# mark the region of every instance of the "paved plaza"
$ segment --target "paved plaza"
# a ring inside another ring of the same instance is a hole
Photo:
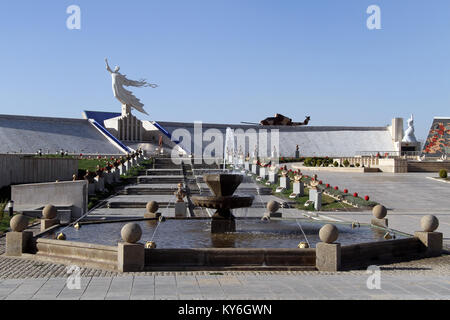
[[[358,192],[360,196],[369,195],[371,199],[386,206],[388,210],[389,227],[410,234],[420,229],[420,220],[424,215],[433,214],[439,219],[439,230],[444,236],[444,242],[449,243],[450,239],[450,184],[430,179],[437,174],[427,172],[419,173],[348,173],[322,172],[303,170],[305,174],[310,175],[316,173],[319,179],[333,186],[337,186],[341,189],[347,188],[349,193]],[[369,223],[372,216],[370,211],[350,211],[324,212],[320,214],[345,221],[356,221]]]
[[[79,275],[79,288],[71,288],[67,265],[38,261],[29,255],[19,258],[0,256],[0,299],[74,299],[78,300],[101,299],[192,299],[196,300],[213,299],[221,300],[230,299],[392,299],[450,299],[450,257],[447,250],[444,256],[380,266],[380,289],[368,289],[367,282],[370,275],[366,270],[335,272],[301,271],[251,271],[157,272],[124,273],[86,268],[81,268]],[[423,173],[415,174],[319,173],[320,179],[332,185],[370,195],[372,199],[389,207],[389,227],[411,234],[420,229],[420,218],[426,214],[435,214],[440,220],[439,231],[444,232],[444,247],[448,250],[450,231],[450,208],[449,185],[426,179],[431,174]],[[109,205],[92,211],[89,217],[141,217],[146,208],[132,206],[152,200],[158,200],[164,204],[159,211],[168,216],[174,216],[173,202],[176,183],[146,184],[129,185],[130,190],[136,190],[145,194],[123,194],[110,198]],[[236,210],[237,217],[257,217],[263,214],[265,204],[276,197],[256,191],[257,185],[248,181],[240,186],[245,192],[253,190],[255,204],[253,208]],[[371,222],[371,211],[344,211],[335,212],[320,212],[317,217],[347,221]],[[310,213],[294,209],[282,208],[283,216],[297,218]],[[207,210],[198,210],[193,213],[198,216],[207,216],[212,213]],[[5,237],[0,239],[0,254],[4,253]],[[203,189],[207,188],[205,183],[192,184],[194,193],[196,185]],[[158,193],[145,195],[147,189]],[[39,226],[33,228],[36,232]],[[165,188],[164,192],[157,191]]]
[[[232,299],[327,299],[450,299],[450,282],[449,274],[432,276],[419,274],[392,274],[381,271],[380,288],[368,288],[367,283],[369,275],[355,272],[339,274],[324,274],[317,272],[306,273],[290,272],[259,272],[205,273],[158,273],[147,275],[123,275],[100,277],[81,277],[79,287],[71,287],[67,278],[63,277],[14,279],[0,279],[0,299],[48,299],[81,300],[92,299],[96,300],[131,299],[174,299],[198,300],[211,299],[217,300]]]

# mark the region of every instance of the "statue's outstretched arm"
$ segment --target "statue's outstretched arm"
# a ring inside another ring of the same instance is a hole
[[[107,59],[108,58],[105,58],[106,68],[108,72],[112,73],[112,71],[109,66]]]

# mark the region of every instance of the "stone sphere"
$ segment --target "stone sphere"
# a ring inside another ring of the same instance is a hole
[[[274,213],[277,212],[280,207],[280,206],[279,202],[272,200],[267,203],[267,209],[270,213]]]
[[[328,243],[332,243],[337,240],[338,236],[338,231],[337,227],[332,224],[326,224],[320,229],[319,234],[319,238],[320,238],[322,242]]]
[[[146,204],[146,209],[148,213],[156,213],[159,208],[159,206],[158,202],[154,201],[151,201]]]
[[[57,214],[57,208],[51,204],[49,204],[45,206],[42,211],[42,215],[44,219],[52,219],[56,218]]]
[[[128,243],[135,243],[139,241],[141,237],[142,233],[142,230],[139,224],[135,223],[127,223],[121,230],[121,236],[124,241]]]
[[[22,232],[24,230],[28,227],[28,221],[29,221],[27,217],[21,214],[19,214],[14,216],[13,216],[10,221],[10,226],[12,231],[18,232]]]
[[[374,217],[378,219],[383,219],[387,214],[387,209],[382,205],[379,204],[375,206],[372,211]]]
[[[439,220],[433,215],[424,215],[426,216],[422,217],[420,222],[422,230],[426,232],[432,232],[436,230],[438,228],[439,224]]]

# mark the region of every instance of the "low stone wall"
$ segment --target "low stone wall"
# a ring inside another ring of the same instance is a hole
[[[57,206],[72,206],[72,219],[75,218],[81,217],[81,215],[87,212],[88,196],[88,182],[83,180],[77,181],[69,181],[46,183],[15,185],[11,186],[11,197],[14,202],[14,207],[18,210],[37,208],[50,204]]]
[[[365,268],[370,265],[376,265],[386,263],[391,263],[399,261],[409,260],[422,257],[427,248],[422,243],[417,237],[413,237],[409,238],[384,241],[367,243],[342,246],[341,253],[341,261],[343,269]]]
[[[84,266],[94,268],[113,270],[117,270],[118,248],[117,246],[109,246],[86,243],[39,238],[36,239],[35,248],[37,257],[42,260],[47,260],[67,264],[73,264],[81,267]]]
[[[236,248],[200,248],[196,249],[145,249],[145,270],[175,270],[198,269],[240,267],[306,267],[315,268],[315,249],[268,249]]]
[[[430,233],[422,232],[422,238],[416,237],[343,246],[321,242],[317,244],[317,248],[301,249],[225,248],[171,249],[147,249],[141,244],[125,244],[121,243],[117,246],[109,246],[86,243],[40,238],[35,238],[26,252],[35,253],[35,257],[40,260],[111,270],[136,271],[154,271],[221,270],[276,269],[285,270],[294,269],[332,271],[358,269],[366,268],[371,265],[379,265],[440,255],[442,248],[442,234],[434,232]]]
[[[72,175],[77,173],[78,169],[78,160],[69,158],[37,158],[30,156],[11,154],[0,154],[0,187],[7,186],[13,184],[46,182],[60,180],[72,180]]]
[[[433,172],[438,173],[440,169],[445,169],[450,172],[450,161],[408,161],[408,172]]]

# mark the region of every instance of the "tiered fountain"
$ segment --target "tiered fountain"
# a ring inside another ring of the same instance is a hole
[[[235,218],[232,213],[231,209],[247,207],[251,207],[253,200],[253,196],[236,196],[232,194],[243,180],[243,176],[239,174],[208,174],[203,176],[203,179],[212,191],[215,196],[195,196],[191,198],[195,206],[217,209],[212,217],[211,228],[211,233],[216,233],[235,232],[236,228],[235,223]]]

